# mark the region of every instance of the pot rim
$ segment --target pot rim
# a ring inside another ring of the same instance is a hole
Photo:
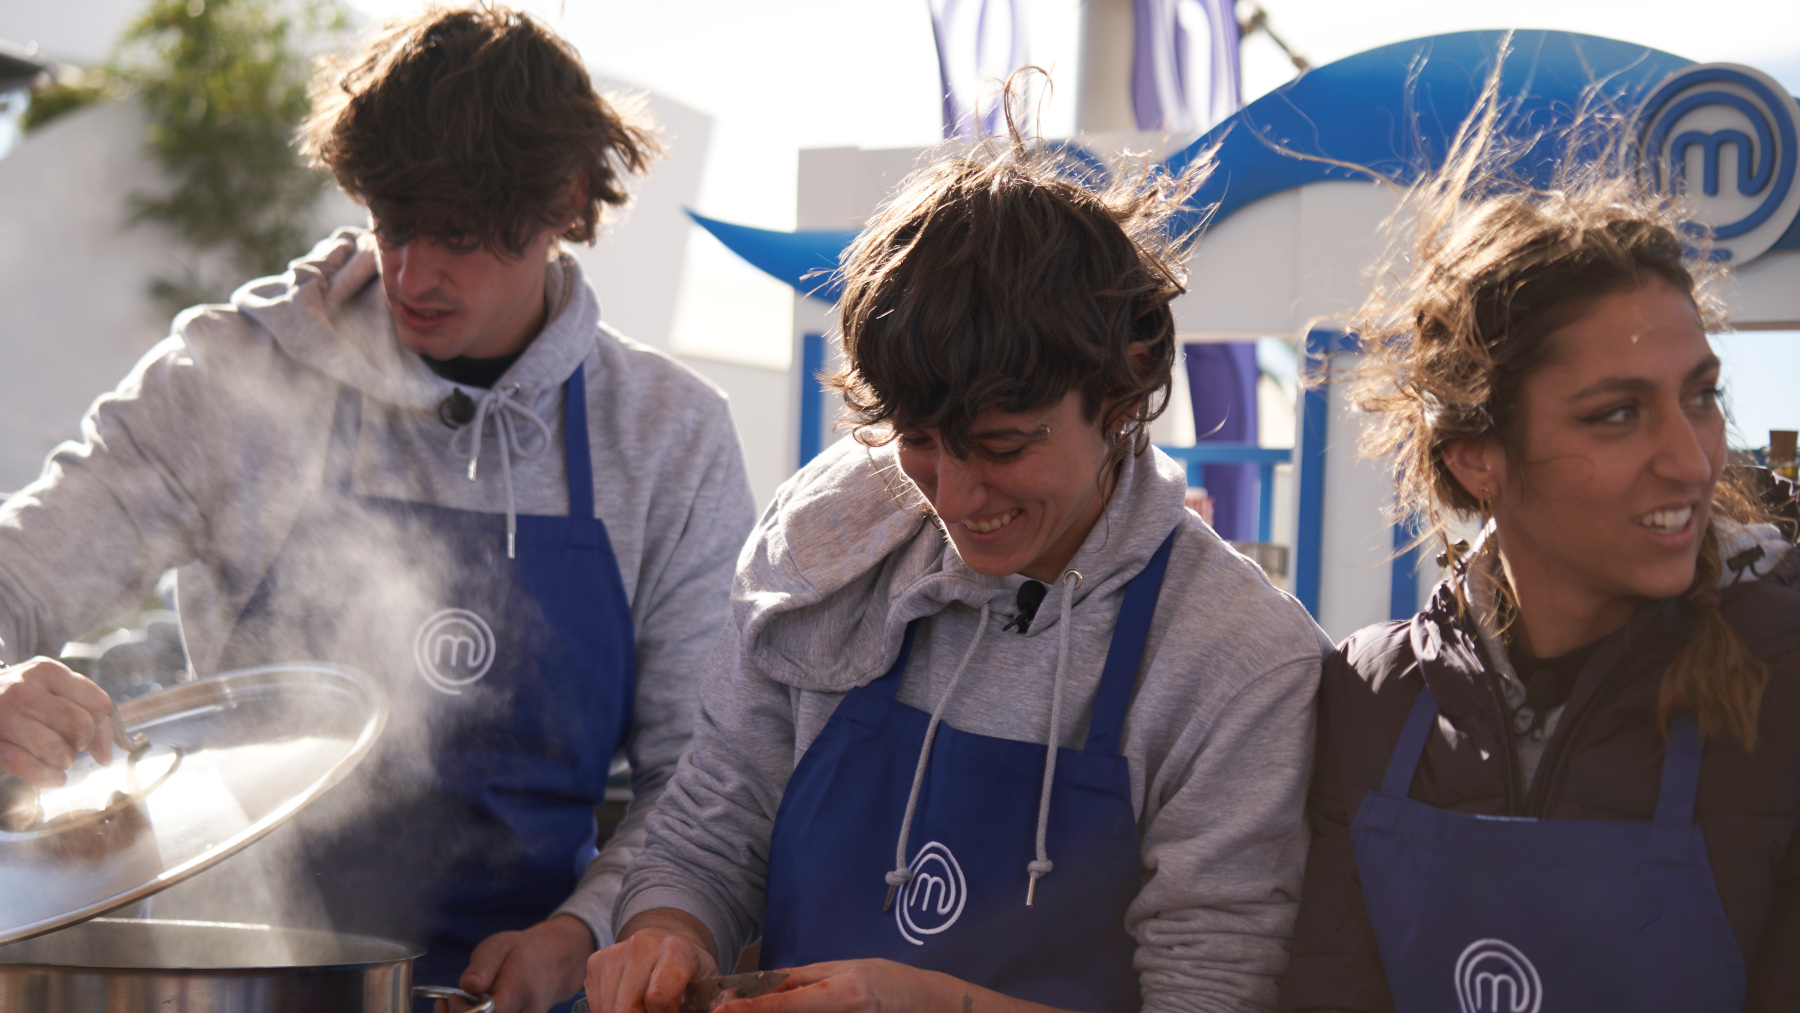
[[[202,975],[231,975],[251,973],[285,973],[360,968],[414,961],[426,951],[423,946],[390,938],[320,929],[290,928],[265,924],[164,919],[93,918],[52,932],[0,946],[0,974],[12,969],[45,968],[91,973]],[[394,953],[388,957],[315,963],[261,964],[257,963],[235,964],[215,967],[197,966],[62,962],[47,960],[7,960],[5,951],[15,947],[23,949],[63,932],[79,932],[87,926],[140,926],[145,931],[179,932],[188,929],[268,932],[320,941],[327,940],[337,944],[363,945],[373,949],[390,949]]]

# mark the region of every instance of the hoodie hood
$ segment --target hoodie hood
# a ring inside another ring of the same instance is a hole
[[[364,229],[343,228],[327,238],[280,276],[248,283],[231,297],[236,310],[269,331],[287,356],[368,397],[408,411],[431,413],[457,388],[471,394],[472,418],[457,429],[450,450],[466,461],[470,481],[477,476],[490,429],[504,492],[507,558],[515,558],[518,507],[513,462],[529,460],[551,449],[553,428],[545,414],[556,402],[558,389],[596,349],[599,305],[573,258],[564,251],[546,265],[546,324],[491,389],[465,388],[435,375],[419,356],[401,347],[380,280],[375,238]]]
[[[782,684],[809,691],[841,692],[879,677],[897,659],[908,623],[958,604],[1010,615],[1015,592],[1004,579],[973,572],[962,560],[921,492],[899,469],[894,444],[871,448],[846,437],[793,477],[780,490],[744,550],[733,589],[733,619],[740,630],[741,663]],[[1155,449],[1126,459],[1105,510],[1065,570],[1080,573],[1080,581],[1056,581],[1038,611],[1027,636],[1055,636],[1064,595],[1073,595],[1073,610],[1090,600],[1111,600],[1143,567],[1182,517],[1186,480],[1183,467]]]
[[[285,353],[297,361],[369,396],[399,407],[431,412],[457,385],[434,374],[418,356],[401,347],[379,277],[379,266],[374,236],[365,229],[342,227],[294,262],[284,274],[248,282],[231,296],[233,307],[268,330]],[[546,265],[547,318],[544,327],[503,377],[504,385],[517,384],[520,401],[534,405],[542,392],[562,385],[593,349],[601,312],[592,288],[584,283],[578,262],[565,251]]]

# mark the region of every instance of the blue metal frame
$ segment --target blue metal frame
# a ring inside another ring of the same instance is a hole
[[[818,377],[825,367],[825,340],[823,334],[807,333],[802,336],[799,417],[798,466],[803,467],[820,453],[824,421],[825,391]]]
[[[1328,430],[1328,402],[1324,387],[1303,386],[1297,463],[1298,495],[1294,556],[1295,596],[1315,618],[1319,615],[1321,577],[1325,479]],[[1306,338],[1302,375],[1304,385],[1309,365],[1326,363],[1331,353],[1344,349],[1347,336],[1335,330],[1312,330]]]
[[[1294,556],[1295,594],[1299,601],[1318,618],[1321,584],[1329,403],[1323,385],[1305,387],[1302,396],[1298,466],[1299,494]],[[1410,522],[1393,525],[1391,543],[1395,553],[1390,562],[1389,616],[1393,619],[1408,619],[1418,611],[1417,575],[1419,566],[1418,549],[1411,545],[1416,531]],[[1313,330],[1306,336],[1306,365],[1316,369],[1328,368],[1330,355],[1355,349],[1351,336],[1334,330]]]
[[[1410,523],[1401,523],[1393,525],[1393,546],[1395,553],[1390,565],[1390,619],[1410,619],[1419,610],[1418,593],[1418,576],[1419,556],[1418,547],[1412,544],[1417,534],[1416,527]]]
[[[1207,442],[1188,447],[1158,447],[1171,457],[1186,463],[1189,486],[1202,486],[1201,469],[1205,464],[1258,464],[1259,484],[1257,541],[1266,543],[1272,540],[1273,482],[1275,464],[1291,462],[1293,451],[1288,448],[1267,448],[1251,444],[1224,442]]]

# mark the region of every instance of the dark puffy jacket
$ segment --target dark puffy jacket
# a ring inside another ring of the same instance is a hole
[[[1646,605],[1631,623],[1604,641],[1580,673],[1529,793],[1516,774],[1503,706],[1477,635],[1458,618],[1449,590],[1441,586],[1426,610],[1409,621],[1376,625],[1350,636],[1325,664],[1321,687],[1316,775],[1310,804],[1313,834],[1282,1010],[1393,1010],[1352,854],[1349,827],[1366,793],[1377,788],[1422,681],[1429,684],[1457,738],[1432,734],[1411,787],[1414,800],[1461,813],[1587,820],[1650,820],[1656,807],[1664,745],[1655,720],[1660,675],[1691,629],[1692,613],[1679,599]],[[1774,579],[1728,588],[1721,597],[1725,616],[1770,668],[1755,752],[1747,753],[1727,735],[1706,742],[1696,809],[1723,904],[1749,970],[1749,1011],[1800,1010],[1800,693],[1800,592],[1789,586],[1797,553],[1791,553]]]

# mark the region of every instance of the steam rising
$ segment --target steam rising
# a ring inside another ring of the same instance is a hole
[[[431,761],[433,747],[468,724],[511,707],[510,693],[495,680],[454,685],[455,695],[433,687],[422,670],[491,660],[494,644],[418,643],[418,634],[434,614],[467,603],[455,574],[458,549],[389,510],[351,503],[342,517],[301,532],[313,536],[287,543],[278,577],[282,599],[314,605],[299,623],[286,607],[273,623],[250,616],[234,635],[224,660],[230,667],[295,660],[323,661],[363,670],[387,689],[391,717],[379,743],[357,771],[277,832],[152,902],[156,917],[265,923],[296,928],[324,928],[418,939],[429,926],[430,912],[411,911],[406,897],[383,895],[383,884],[360,869],[314,867],[337,834],[387,822],[382,817],[431,805],[422,797],[437,774]],[[448,864],[466,855],[477,839],[472,829],[460,836],[433,837],[431,853],[396,857],[400,865]],[[354,876],[365,890],[321,892],[321,877]],[[495,517],[496,551],[501,551],[499,517]]]
[[[232,589],[223,568],[191,564],[179,570],[177,591],[191,663],[202,676],[271,662],[320,661],[363,671],[384,687],[390,699],[390,718],[378,745],[350,776],[280,829],[212,868],[159,894],[136,913],[162,918],[247,922],[419,938],[431,924],[432,911],[417,911],[381,877],[326,864],[333,840],[346,831],[369,825],[404,831],[405,814],[429,811],[433,748],[481,719],[511,710],[511,694],[504,679],[431,684],[421,664],[444,669],[492,658],[495,643],[417,643],[427,619],[447,609],[472,608],[509,634],[515,647],[527,648],[537,637],[517,635],[544,622],[533,604],[467,579],[470,572],[508,580],[502,517],[489,514],[491,537],[475,537],[473,546],[445,538],[418,516],[414,504],[364,495],[341,496],[344,474],[327,461],[327,447],[318,446],[313,461],[327,494],[312,500],[270,502],[254,475],[245,477],[245,489],[225,498],[232,510],[263,511],[255,527],[266,536],[273,512],[288,531],[285,539],[259,548],[269,572]],[[234,401],[249,423],[216,437],[239,445],[208,448],[224,457],[253,462],[291,458],[292,450],[271,446],[266,457],[241,443],[304,429],[318,410],[318,390],[244,384]],[[384,429],[377,442],[438,437],[392,432],[398,413],[364,397],[363,422],[339,409],[335,423],[339,453],[357,444],[357,430]],[[389,856],[397,867],[444,866],[468,855],[478,837],[472,830],[435,836],[427,853]],[[233,591],[244,600],[235,628],[209,629],[206,620]],[[403,475],[420,499],[442,499],[429,488],[449,478],[467,484],[465,475]],[[167,489],[144,489],[140,496],[119,490],[116,500],[133,505],[168,499]],[[246,526],[220,514],[217,534]],[[12,509],[32,510],[30,489]],[[351,873],[355,888],[330,884]],[[230,557],[233,550],[214,546],[207,553]],[[318,488],[317,480],[279,485]]]

